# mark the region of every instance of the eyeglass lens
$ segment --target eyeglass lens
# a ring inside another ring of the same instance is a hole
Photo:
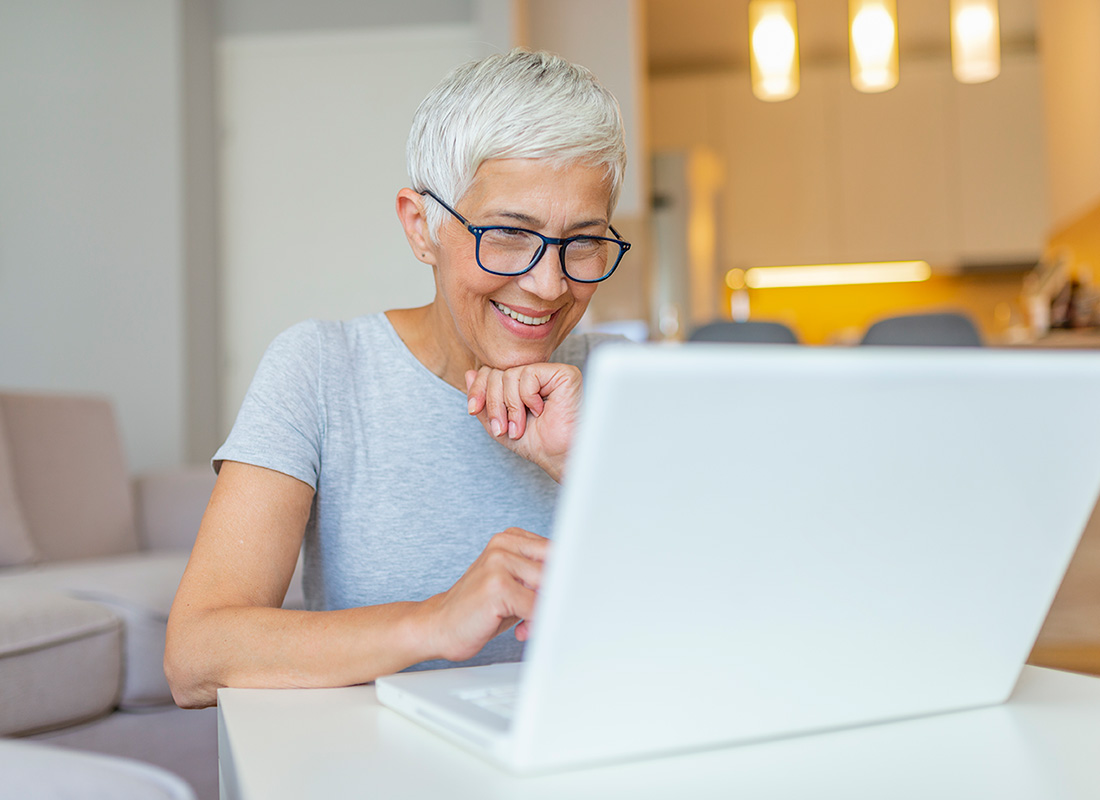
[[[480,236],[478,257],[483,267],[494,272],[504,274],[518,274],[528,269],[544,245],[543,241],[533,233],[521,230],[501,228],[486,230]],[[619,245],[612,241],[596,237],[578,237],[563,245],[563,259],[566,273],[574,279],[591,281],[601,279],[614,267],[618,253],[611,250],[619,250]]]

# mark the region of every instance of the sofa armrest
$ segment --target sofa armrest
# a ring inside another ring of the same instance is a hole
[[[216,477],[210,466],[163,470],[142,474],[134,479],[135,510],[139,541],[144,550],[191,550],[201,521],[212,492]]]

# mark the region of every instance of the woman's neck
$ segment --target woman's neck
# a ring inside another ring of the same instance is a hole
[[[413,355],[423,366],[448,384],[462,391],[466,392],[465,371],[476,367],[468,353],[457,352],[459,348],[447,347],[445,343],[453,340],[454,334],[439,329],[445,324],[434,304],[416,308],[387,310],[385,313],[395,331]]]

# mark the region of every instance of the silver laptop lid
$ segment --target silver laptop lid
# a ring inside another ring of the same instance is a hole
[[[515,765],[522,770],[764,738],[996,703],[1010,694],[1100,489],[1100,360],[1098,354],[946,349],[834,349],[693,345],[604,347],[590,361],[582,422],[565,481],[513,732]]]

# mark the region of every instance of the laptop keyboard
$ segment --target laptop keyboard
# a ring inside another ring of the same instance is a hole
[[[456,690],[452,694],[459,698],[506,719],[512,718],[517,696],[517,687],[514,683],[505,685]]]

